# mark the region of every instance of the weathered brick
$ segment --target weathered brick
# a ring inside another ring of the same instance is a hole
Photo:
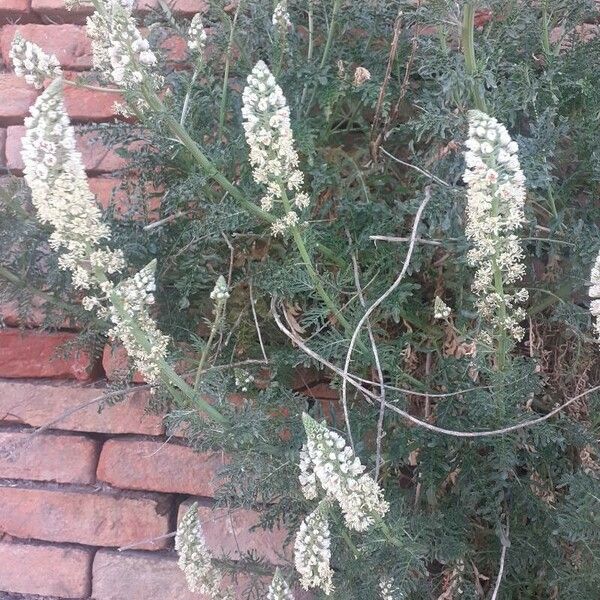
[[[112,439],[105,442],[101,452],[97,473],[98,480],[122,489],[143,490],[184,493],[200,496],[213,496],[216,489],[217,481],[215,473],[224,463],[221,454],[197,453],[188,447],[176,444],[134,439]]]
[[[0,128],[0,168],[6,168],[6,144],[7,130],[4,128]]]
[[[87,437],[79,435],[63,435],[50,433],[34,435],[28,432],[12,432],[0,430],[0,478],[31,480],[79,484],[90,484],[95,482],[95,471],[99,446],[97,442]]]
[[[46,541],[79,543],[87,545],[115,547],[166,535],[169,531],[168,514],[170,499],[164,499],[160,502],[152,498],[138,498],[122,497],[98,493],[75,491],[39,489],[20,487],[0,487],[0,531],[19,538],[32,538]],[[140,549],[159,549],[167,546],[169,539],[160,539],[152,542],[140,543]]]
[[[45,52],[54,54],[64,68],[72,70],[86,70],[92,68],[91,43],[85,32],[85,27],[74,25],[53,25],[28,24],[24,25],[5,25],[0,32],[0,47],[5,65],[10,68],[9,52],[12,42],[17,31],[27,40],[38,44]]]
[[[121,380],[130,373],[130,362],[125,349],[122,345],[114,343],[107,343],[104,348],[102,359],[102,365],[106,376],[109,381],[116,381]],[[136,371],[131,374],[130,381],[137,383],[144,383],[144,379],[141,373]]]
[[[210,600],[209,596],[189,591],[183,574],[177,565],[176,556],[172,553],[158,553],[131,551],[119,553],[114,551],[101,549],[96,554],[93,565],[93,584],[92,597],[96,600],[157,600]],[[241,600],[247,597],[246,591],[249,583],[248,578],[241,574],[233,584],[229,578],[225,578],[223,587],[231,589],[236,600]],[[300,600],[307,600],[311,597],[294,589],[295,599]],[[270,581],[264,579],[265,589]]]
[[[114,216],[117,218],[126,216],[134,219],[143,218],[151,221],[159,218],[162,192],[148,185],[143,192],[137,188],[131,193],[126,189],[121,187],[122,180],[112,177],[93,177],[88,179],[91,190],[96,196],[98,202],[103,209],[114,208]]]
[[[30,12],[30,4],[31,0],[2,0],[0,4],[0,24],[11,21],[22,20],[29,20]]]
[[[104,146],[97,138],[97,133],[76,133],[76,139],[77,149],[81,152],[85,168],[88,172],[93,174],[108,173],[124,167],[126,164],[126,160],[118,156],[115,151]],[[26,130],[23,126],[12,126],[7,128],[6,156],[8,170],[19,172],[25,167],[21,156],[22,140]]]
[[[115,108],[115,103],[123,103],[123,96],[119,93],[95,91],[81,87],[75,87],[71,85],[64,85],[64,100],[68,115],[73,121],[80,122],[96,122],[109,121],[113,120],[119,116]]]
[[[184,16],[192,16],[198,12],[205,12],[208,8],[208,2],[204,0],[172,0],[168,3],[173,13]],[[146,12],[152,10],[161,9],[158,0],[136,0],[136,11]]]
[[[57,596],[63,598],[85,598],[91,593],[91,570],[93,550],[73,547],[2,541],[0,545],[0,590],[25,594],[34,594],[44,596]]]
[[[27,312],[23,313],[20,309],[17,301],[13,301],[0,304],[0,322],[7,327],[24,327],[31,328],[40,327],[45,324],[54,328],[65,329],[79,329],[81,325],[70,315],[66,314],[55,307],[47,306],[45,300],[38,296],[33,296],[30,300],[30,305]]]
[[[65,344],[74,343],[78,335],[73,333],[59,332],[53,333],[33,331],[26,331],[8,328],[0,331],[0,377],[14,378],[31,377],[70,378],[81,380],[86,380],[93,376],[98,364],[89,352],[80,348],[75,348],[65,351]]]
[[[287,531],[281,527],[270,530],[259,528],[251,530],[259,524],[259,515],[255,511],[243,509],[214,508],[207,506],[198,506],[198,513],[209,549],[218,556],[222,554],[235,559],[250,551],[270,562],[277,563],[291,559],[291,546],[285,546]],[[179,522],[194,500],[192,497],[180,505],[178,515]]]
[[[0,75],[0,125],[11,125],[22,123],[24,118],[28,113],[30,107],[34,102],[38,95],[38,91],[34,88],[26,83],[22,78],[13,74],[5,73]]]
[[[13,423],[25,424],[36,427],[51,424],[52,429],[115,434],[134,433],[157,435],[163,432],[162,420],[159,416],[146,414],[145,410],[148,398],[148,390],[141,390],[128,394],[120,401],[99,411],[99,399],[107,390],[101,387],[87,387],[62,382],[57,384],[8,381],[0,381],[0,419]]]
[[[73,23],[84,24],[87,16],[91,15],[95,11],[92,5],[83,3],[69,10],[65,7],[65,0],[31,0],[31,7],[33,12],[40,16],[57,23]]]

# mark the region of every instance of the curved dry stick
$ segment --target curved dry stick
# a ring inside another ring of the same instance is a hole
[[[549,419],[583,397],[600,390],[599,384],[575,396],[543,416],[499,429],[469,432],[446,429],[431,424],[415,417],[409,413],[386,401],[386,408],[400,415],[416,425],[436,433],[462,438],[480,438],[501,435],[536,425]],[[340,376],[344,377],[343,371],[306,346],[302,340],[283,325],[275,308],[275,298],[273,298],[271,310],[275,321],[280,330],[304,352]],[[358,379],[354,375],[346,374],[345,379],[364,395],[374,401],[378,399],[378,395],[369,390],[360,384]]]
[[[431,196],[431,191],[429,187],[425,187],[425,195],[418,209],[414,220],[407,253],[401,270],[398,276],[394,282],[365,312],[363,316],[359,321],[353,333],[346,356],[343,372],[342,389],[342,404],[345,416],[347,413],[347,379],[352,353],[362,327],[377,307],[388,297],[395,291],[403,279],[408,269],[414,249],[416,241],[418,228],[422,214]]]

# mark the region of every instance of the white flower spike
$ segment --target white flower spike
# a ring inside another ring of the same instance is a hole
[[[24,78],[27,83],[34,86],[37,90],[43,88],[45,79],[59,77],[62,73],[59,61],[54,54],[47,54],[37,45],[26,40],[17,32],[14,37],[9,54],[16,75]]]
[[[470,265],[476,268],[472,289],[477,297],[476,305],[480,315],[495,327],[506,331],[517,340],[521,340],[525,332],[519,324],[525,317],[525,311],[517,306],[527,300],[529,293],[524,289],[498,291],[496,278],[500,278],[503,286],[511,286],[524,276],[523,252],[516,232],[524,225],[525,178],[520,166],[517,154],[518,146],[510,137],[505,127],[495,119],[479,111],[469,111],[469,138],[466,143],[468,150],[465,154],[466,169],[463,178],[467,186],[467,219],[466,234],[473,244],[467,258]]]
[[[287,583],[281,574],[280,570],[277,567],[267,595],[267,600],[294,600],[294,596],[291,592]]]
[[[296,535],[294,547],[294,560],[296,569],[300,576],[300,583],[305,590],[319,586],[327,596],[334,590],[332,580],[333,572],[330,566],[331,553],[330,544],[330,532],[326,514],[328,507],[327,501],[322,501],[316,509],[304,519]]]
[[[317,480],[325,492],[337,501],[342,511],[347,527],[357,531],[365,531],[388,512],[389,505],[385,500],[381,488],[369,475],[364,473],[365,468],[342,437],[335,432],[329,431],[324,422],[319,423],[305,413],[303,419],[307,440],[305,447]],[[307,480],[309,491],[313,482]]]

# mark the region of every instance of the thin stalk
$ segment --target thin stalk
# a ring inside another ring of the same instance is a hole
[[[307,62],[309,65],[312,61],[314,48],[314,26],[313,17],[314,9],[313,0],[309,0],[308,5],[308,29],[309,37],[308,41]],[[308,87],[308,82],[305,82],[300,100],[299,106],[301,111],[306,95]]]
[[[223,81],[219,114],[218,138],[220,141],[223,131],[226,111],[227,99],[227,94],[229,77],[231,56],[231,52],[233,44],[235,29],[239,13],[243,3],[241,0],[237,6],[230,29],[230,33],[226,52],[224,70]]]
[[[477,109],[487,113],[487,108],[485,100],[483,96],[483,92],[477,81],[477,66],[474,48],[474,16],[475,14],[473,2],[467,2],[464,8],[462,28],[462,46],[466,70],[471,79],[471,91],[472,99]]]
[[[196,373],[194,384],[194,390],[197,391],[199,387],[202,373],[203,373],[205,364],[214,341],[215,336],[221,324],[225,306],[225,301],[219,301],[215,308],[215,316],[206,345],[202,352],[199,364]]]
[[[187,90],[182,109],[180,120],[180,124],[182,127],[185,126],[185,122],[189,108],[189,104],[192,90],[197,79],[199,73],[199,69],[197,66],[195,69]]]
[[[548,57],[552,54],[550,46],[549,27],[550,22],[548,13],[547,8],[547,0],[542,1],[542,22],[541,43],[544,54]]]

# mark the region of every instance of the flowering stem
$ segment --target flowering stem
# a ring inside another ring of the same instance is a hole
[[[463,16],[462,31],[462,46],[465,62],[465,68],[471,80],[471,92],[473,101],[477,109],[487,113],[487,109],[482,90],[476,79],[477,75],[477,67],[474,48],[474,16],[475,12],[473,3],[469,1],[465,4]]]
[[[197,79],[199,72],[198,66],[194,70],[193,75],[188,87],[184,101],[181,115],[180,120],[180,124],[183,128],[185,122],[189,108],[189,104],[192,90]]]
[[[199,387],[202,373],[203,373],[205,364],[214,340],[215,335],[221,324],[224,311],[226,305],[226,301],[218,301],[215,310],[215,316],[206,345],[201,355],[194,382],[194,390],[197,391]]]
[[[230,66],[231,53],[236,25],[239,13],[243,3],[241,0],[237,6],[230,29],[230,34],[226,51],[222,90],[219,114],[218,139],[220,140],[223,131],[225,119],[228,86]]]
[[[291,228],[293,238],[309,276],[314,286],[326,305],[346,330],[350,330],[350,324],[347,320],[341,313],[333,300],[324,288],[314,267],[301,234],[297,226],[293,225]],[[292,210],[284,185],[281,185],[281,196],[285,212],[288,213]]]
[[[143,93],[145,99],[148,103],[155,111],[163,116],[165,123],[171,132],[189,151],[206,174],[215,181],[244,207],[249,212],[264,221],[272,223],[277,219],[252,202],[246,199],[239,189],[235,186],[217,169],[206,155],[202,151],[198,145],[176,119],[166,111],[164,105],[156,93],[144,88]]]

